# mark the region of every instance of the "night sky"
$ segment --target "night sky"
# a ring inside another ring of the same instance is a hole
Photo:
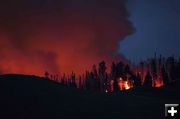
[[[162,56],[166,57],[174,55],[174,56],[179,57],[180,57],[180,6],[180,1],[178,0],[129,0],[127,4],[127,7],[130,14],[130,16],[129,20],[133,22],[134,27],[136,28],[136,32],[132,35],[126,37],[124,41],[120,43],[120,45],[119,52],[124,54],[127,58],[133,62],[138,62],[147,58],[154,56],[155,51],[158,55],[162,54]]]
[[[0,73],[21,73],[42,75],[44,71],[55,73],[69,73],[73,70],[78,73],[83,73],[86,69],[90,69],[93,64],[96,64],[102,60],[109,62],[116,60],[124,60],[126,58],[134,62],[140,61],[142,59],[153,56],[154,52],[167,56],[174,54],[176,56],[180,56],[179,39],[180,38],[178,33],[180,25],[179,23],[180,19],[178,3],[180,3],[178,0],[130,0],[127,2],[123,0],[62,0],[19,0],[18,2],[14,0],[7,0],[3,1],[0,1],[0,12],[1,16],[0,23]]]

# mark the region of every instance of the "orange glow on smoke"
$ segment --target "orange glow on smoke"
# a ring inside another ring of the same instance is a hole
[[[0,73],[21,73],[39,75],[43,75],[46,70],[50,73],[64,73],[69,74],[73,71],[78,74],[81,74],[92,67],[93,64],[97,64],[103,60],[107,61],[116,61],[114,57],[120,40],[134,32],[134,29],[131,23],[127,18],[129,16],[127,13],[124,2],[120,1],[108,1],[110,2],[104,1],[90,0],[89,2],[81,0],[77,2],[65,0],[60,0],[57,5],[52,2],[52,7],[48,7],[48,13],[46,8],[39,5],[31,6],[33,8],[25,7],[23,1],[21,7],[21,2],[19,3],[20,7],[12,8],[13,14],[2,15],[0,19],[4,22],[0,30]],[[4,11],[12,11],[7,7],[3,7]],[[43,4],[44,6],[45,4],[49,2],[44,1]],[[14,26],[16,27],[9,27]]]

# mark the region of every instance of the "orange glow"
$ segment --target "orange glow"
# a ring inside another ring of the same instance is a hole
[[[109,85],[110,83],[109,87],[110,85],[109,90],[111,92],[115,91],[114,90],[113,83],[114,85],[114,80],[110,80]]]
[[[110,55],[114,50],[117,41],[113,40],[113,45],[109,39],[118,39],[119,36],[116,34],[111,34],[104,40],[97,41],[96,35],[97,33],[92,29],[90,25],[84,24],[85,25],[74,24],[70,22],[66,27],[74,26],[74,28],[70,30],[62,29],[60,27],[58,32],[65,32],[62,34],[55,34],[56,31],[49,28],[49,26],[42,26],[38,29],[37,34],[32,36],[27,34],[24,42],[17,41],[17,43],[20,48],[16,48],[13,43],[14,43],[13,39],[6,34],[0,34],[0,41],[1,39],[0,46],[1,48],[0,53],[1,55],[0,64],[2,73],[23,73],[28,74],[43,75],[45,71],[52,73],[70,73],[74,71],[78,74],[83,74],[86,70],[91,68],[93,64],[97,64],[104,59],[107,63],[112,64],[109,62],[119,59],[119,57],[113,57]],[[107,26],[109,30],[104,32],[109,32],[111,26]],[[101,43],[101,46],[97,45]],[[103,37],[99,39],[104,39]],[[110,45],[110,47],[105,45]],[[35,28],[40,26],[36,26]]]
[[[128,16],[123,2],[118,1],[119,6],[113,2],[109,2],[111,3],[110,7],[105,1],[100,1],[92,0],[92,3],[88,4],[84,1],[78,2],[70,2],[66,0],[61,0],[60,4],[55,4],[55,7],[52,7],[53,9],[44,9],[41,7],[35,6],[36,12],[32,12],[35,10],[30,9],[25,16],[18,12],[18,14],[8,14],[4,16],[1,16],[2,21],[4,21],[3,25],[0,29],[0,72],[5,73],[22,73],[38,75],[43,75],[45,71],[52,73],[64,73],[69,74],[73,71],[77,74],[81,74],[92,67],[93,64],[97,64],[103,60],[107,61],[116,61],[113,54],[115,54],[120,39],[122,39],[132,33],[133,33],[134,29],[131,24],[127,18]],[[18,26],[16,27],[9,27],[9,23],[11,23],[11,26]],[[97,2],[97,4],[93,3]],[[24,9],[25,7],[21,8]],[[60,8],[62,9],[55,9]]]
[[[128,81],[125,81],[124,84],[125,90],[131,89],[130,88],[130,84],[129,86]]]
[[[164,83],[160,76],[158,76],[158,78],[155,82],[155,87],[161,87],[165,84]]]
[[[118,79],[118,83],[120,90],[130,90],[128,89],[133,88],[133,82],[130,80],[128,80],[124,81],[121,77]]]

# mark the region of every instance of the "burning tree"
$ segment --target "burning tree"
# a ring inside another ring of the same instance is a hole
[[[77,77],[75,73],[73,71],[71,75],[66,75],[64,74],[59,76],[57,75],[51,75],[50,76],[48,72],[45,72],[45,78],[51,79],[52,80],[57,81],[62,84],[65,85],[72,87],[75,87],[83,89],[97,91],[106,92],[118,92],[124,90],[128,90],[132,88],[141,86],[154,87],[161,87],[180,78],[179,76],[180,70],[180,59],[176,61],[174,57],[164,58],[160,57],[158,58],[154,57],[146,61],[142,61],[139,65],[135,66],[131,66],[122,62],[121,61],[117,63],[113,62],[112,63],[110,72],[107,72],[107,70],[106,63],[103,61],[99,63],[98,67],[97,68],[95,64],[89,72],[88,70],[83,74]]]

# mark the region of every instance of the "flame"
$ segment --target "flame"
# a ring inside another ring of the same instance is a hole
[[[134,71],[137,77],[138,73],[140,76],[141,85],[143,85],[145,81],[145,78],[148,72],[149,71],[151,75],[152,79],[151,78],[152,82],[152,87],[154,87],[158,88],[163,86],[166,84],[164,84],[161,72],[161,69],[160,68],[158,69],[156,74],[158,75],[154,77],[153,78],[153,74],[152,71],[148,68],[150,67],[145,67],[142,69],[141,70],[138,66],[135,71]]]
[[[156,88],[161,87],[165,84],[164,83],[160,76],[158,76],[157,80],[155,82],[155,87],[158,87]]]
[[[118,80],[118,83],[120,90],[130,90],[128,89],[133,88],[133,82],[130,80],[123,80],[121,76]]]
[[[125,90],[131,89],[130,88],[130,86],[127,80],[126,82],[125,80],[124,84]]]

